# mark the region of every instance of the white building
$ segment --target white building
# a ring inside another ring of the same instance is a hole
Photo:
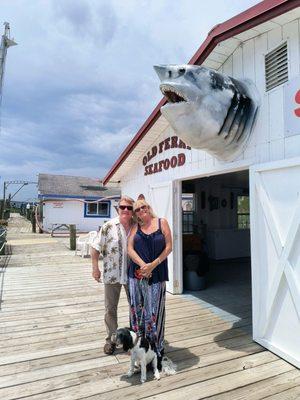
[[[103,186],[102,182],[96,179],[61,175],[39,174],[38,181],[38,191],[42,206],[43,224],[43,228],[50,231],[54,228],[64,224],[75,224],[78,231],[85,232],[96,230],[105,222],[118,215],[115,207],[120,197],[120,190],[112,187],[108,188]]]
[[[189,148],[178,137],[160,111],[166,100],[161,100],[104,179],[104,183],[119,181],[123,192],[134,198],[142,192],[152,205],[156,213],[167,218],[173,231],[174,249],[169,259],[170,279],[167,290],[174,294],[183,292],[182,239],[182,193],[192,195],[194,206],[194,213],[191,221],[185,221],[186,226],[194,225],[207,241],[210,257],[216,259],[237,258],[251,255],[253,326],[253,339],[300,368],[300,194],[300,54],[300,1],[273,0],[262,2],[214,28],[189,63],[209,67],[240,80],[249,79],[255,84],[260,96],[260,104],[255,124],[248,142],[241,155],[232,161],[221,161],[204,150]],[[247,209],[249,197],[251,209]]]

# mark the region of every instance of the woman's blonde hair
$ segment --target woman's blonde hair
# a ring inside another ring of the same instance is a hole
[[[142,224],[142,220],[140,218],[139,219],[135,213],[136,208],[139,208],[145,205],[148,207],[150,216],[153,218],[157,217],[156,216],[152,208],[147,201],[143,199],[138,199],[140,200],[135,201],[133,205],[133,208],[134,214],[139,224]]]

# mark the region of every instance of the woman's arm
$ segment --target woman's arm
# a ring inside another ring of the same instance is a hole
[[[131,260],[135,263],[141,267],[142,267],[145,265],[145,261],[142,260],[139,256],[134,249],[134,237],[137,231],[137,226],[135,226],[132,230],[128,239],[128,254]]]
[[[172,235],[168,222],[165,218],[162,218],[161,220],[161,224],[162,232],[165,238],[166,245],[165,248],[156,260],[153,261],[154,264],[155,262],[155,267],[165,260],[172,251]]]

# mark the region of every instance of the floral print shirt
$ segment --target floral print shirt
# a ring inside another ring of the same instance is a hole
[[[105,223],[102,227],[96,238],[92,242],[91,246],[102,254],[103,258],[103,282],[106,284],[115,284],[113,283],[127,284],[128,277],[127,272],[128,268],[127,255],[127,237],[126,232],[118,217],[117,217]]]

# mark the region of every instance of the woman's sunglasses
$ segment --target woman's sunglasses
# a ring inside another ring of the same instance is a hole
[[[119,209],[123,210],[127,209],[129,211],[133,211],[133,206],[121,205],[119,205]]]
[[[144,205],[140,207],[135,209],[134,212],[138,213],[139,212],[141,211],[139,210],[144,210],[149,207],[146,205]]]

